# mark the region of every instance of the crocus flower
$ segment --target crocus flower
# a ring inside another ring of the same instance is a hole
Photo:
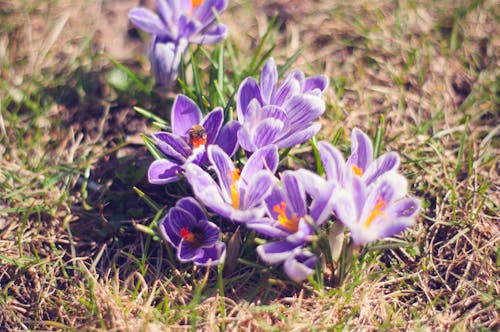
[[[199,165],[206,164],[208,161],[206,157],[206,147],[215,144],[220,146],[227,154],[232,155],[237,149],[236,133],[240,124],[236,121],[232,121],[223,126],[223,110],[219,107],[215,109],[202,118],[202,114],[198,106],[189,98],[179,93],[174,102],[171,114],[171,121],[172,133],[164,132],[153,133],[152,136],[159,150],[169,158],[167,159],[159,159],[154,161],[150,166],[148,172],[148,178],[150,183],[157,184],[164,184],[174,182],[179,179],[178,175],[183,173],[186,165],[190,163],[195,163]]]
[[[192,261],[197,265],[201,265],[205,266],[216,265],[224,261],[225,257],[225,244],[219,240],[220,231],[216,225],[208,221],[206,215],[197,202],[197,201],[190,197],[186,197],[179,200],[176,204],[160,222],[159,225],[160,234],[177,250],[177,258],[182,262],[188,262]]]
[[[160,84],[166,85],[176,78],[182,56],[190,43],[203,44],[214,44],[224,39],[228,33],[225,24],[217,23],[214,12],[220,14],[227,7],[227,0],[156,0],[157,14],[146,8],[140,7],[132,9],[129,13],[129,18],[134,25],[152,35],[149,50],[149,56],[156,81]]]
[[[322,179],[314,178],[316,189],[314,193],[306,192],[305,187],[302,182],[307,179],[308,183],[314,175],[310,171],[302,170],[301,172],[295,171],[285,171],[281,176],[281,184],[275,182],[271,193],[265,200],[268,216],[247,222],[247,227],[267,236],[279,239],[276,241],[257,246],[257,253],[262,260],[269,264],[279,264],[284,263],[284,270],[291,279],[299,282],[312,273],[316,258],[312,253],[305,251],[304,247],[309,242],[316,229],[327,220],[333,208],[333,191],[335,187]],[[312,201],[308,205],[307,194],[312,197]]]
[[[420,209],[420,201],[412,197],[407,197],[407,180],[395,171],[389,171],[380,176],[378,180],[369,186],[359,177],[352,177],[347,188],[338,188],[335,193],[335,201],[334,208],[337,218],[350,230],[353,241],[360,246],[382,238],[389,237],[399,233],[414,223],[416,215]]]
[[[208,150],[208,157],[214,169],[218,179],[217,184],[210,174],[194,163],[187,165],[186,170],[186,177],[192,187],[196,197],[214,212],[233,221],[242,222],[258,219],[264,215],[265,209],[262,205],[263,201],[270,192],[273,175],[278,165],[278,152],[276,146],[271,145],[257,151],[249,158],[242,170],[236,168],[229,156],[218,145],[209,145]]]
[[[394,171],[398,169],[400,162],[399,155],[395,152],[388,152],[373,160],[373,147],[370,138],[358,128],[353,129],[351,141],[351,156],[345,161],[340,151],[327,142],[323,141],[318,143],[318,150],[328,179],[335,179],[338,185],[344,186],[351,176],[359,177],[368,185],[374,182],[386,172]]]
[[[237,107],[238,121],[243,125],[238,134],[238,141],[244,150],[252,152],[266,145],[274,144],[281,148],[287,148],[304,142],[314,136],[320,129],[320,123],[312,123],[325,111],[325,104],[321,97],[328,84],[328,78],[323,75],[305,78],[303,72],[296,70],[291,72],[279,86],[278,83],[278,72],[274,61],[272,58],[267,61],[262,70],[260,84],[252,77],[246,78],[239,87],[237,95]]]

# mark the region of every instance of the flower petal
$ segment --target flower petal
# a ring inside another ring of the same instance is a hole
[[[258,148],[260,148],[274,143],[275,139],[279,136],[282,131],[284,127],[284,123],[281,121],[273,118],[269,118],[260,122],[255,128],[252,133],[252,141],[254,145]]]
[[[256,250],[261,260],[269,264],[278,264],[286,260],[289,256],[293,255],[293,251],[296,247],[296,245],[290,243],[285,241],[280,241],[276,242],[272,242],[257,246]]]
[[[253,153],[248,160],[246,164],[243,168],[241,172],[241,178],[248,184],[253,175],[257,172],[264,169],[269,170],[273,175],[277,168],[279,159],[277,147],[273,145],[269,145],[258,150]]]
[[[175,99],[172,110],[171,123],[173,134],[180,136],[185,136],[189,130],[195,125],[201,124],[202,116],[201,111],[194,101],[193,101],[188,97],[182,94],[178,94]]]
[[[307,128],[295,132],[291,132],[287,131],[284,136],[279,138],[276,144],[280,149],[291,147],[305,142],[314,136],[318,133],[321,127],[321,123],[314,123]]]
[[[238,121],[242,124],[245,120],[249,104],[255,98],[262,106],[262,99],[260,89],[258,84],[256,80],[252,77],[247,77],[240,85],[238,90],[237,97],[237,109]]]
[[[272,104],[279,106],[282,106],[287,100],[300,93],[300,89],[301,89],[299,81],[292,76],[289,75],[282,83],[272,96]],[[285,108],[288,113],[289,109]]]
[[[182,262],[186,262],[196,260],[204,256],[203,249],[202,249],[195,246],[189,242],[183,239],[180,243],[178,249],[177,254],[177,258]]]
[[[258,149],[254,143],[253,143],[249,130],[246,126],[241,126],[238,132],[237,133],[238,142],[242,149],[249,152],[253,152],[257,150]]]
[[[271,56],[267,61],[264,66],[261,73],[260,82],[260,88],[262,95],[263,102],[266,104],[270,104],[272,95],[274,91],[276,85],[278,81],[278,74],[275,62]]]
[[[218,43],[226,38],[228,33],[227,28],[225,24],[220,23],[207,30],[195,35],[191,36],[190,42],[197,44],[214,44]]]
[[[389,152],[384,154],[378,158],[368,166],[365,173],[363,174],[363,178],[366,184],[369,185],[375,181],[383,174],[390,171],[397,170],[400,164],[400,160],[399,155],[395,152]]]
[[[203,233],[204,237],[203,241],[198,245],[203,248],[204,248],[213,246],[218,240],[220,235],[220,231],[218,226],[211,222],[205,221],[207,222],[204,222],[198,223],[198,227],[201,227],[200,231]]]
[[[131,22],[140,29],[145,31],[151,34],[159,36],[169,36],[168,29],[157,14],[148,9],[139,7],[140,8],[135,8],[129,11],[128,16]]]
[[[214,145],[210,145],[208,148],[208,157],[217,175],[218,181],[221,188],[226,201],[231,201],[231,186],[233,183],[231,176],[235,170],[235,166],[229,156],[218,146]]]
[[[194,198],[190,197],[185,197],[176,202],[176,206],[180,208],[185,210],[193,216],[196,221],[208,220],[205,214],[205,213],[199,204]]]
[[[285,237],[289,235],[290,231],[281,227],[279,227],[279,223],[276,223],[273,219],[269,218],[263,218],[257,221],[253,221],[245,222],[246,227],[266,236],[274,237],[278,238],[281,237]]]
[[[288,118],[288,125],[292,127],[302,128],[309,125],[311,121],[318,119],[320,115],[324,113],[325,109],[325,102],[319,97],[313,95],[303,94],[294,96],[286,102],[283,106],[284,109],[286,109]]]
[[[318,149],[322,163],[324,167],[327,179],[335,181],[339,186],[344,186],[346,181],[346,162],[343,157],[341,152],[329,143],[325,141],[320,141],[318,144]]]
[[[272,180],[272,175],[268,170],[263,170],[254,174],[250,180],[246,190],[241,209],[243,210],[255,207],[256,206],[263,202],[271,190]]]
[[[205,27],[211,24],[215,20],[214,13],[214,9],[218,13],[224,11],[227,6],[227,0],[204,0],[201,5],[195,8],[193,12],[193,18],[201,23],[202,27]]]
[[[178,233],[174,232],[170,224],[168,214],[158,223],[158,227],[161,237],[168,242],[173,246],[177,248],[181,240],[181,238]]]
[[[299,217],[304,217],[307,213],[306,208],[306,197],[305,192],[299,180],[295,177],[295,173],[291,171],[286,171],[282,173],[281,179],[287,199],[287,203],[289,204],[288,208]]]
[[[312,93],[317,94],[313,91],[318,90],[320,94],[324,92],[328,86],[329,82],[328,76],[324,75],[316,75],[318,76],[314,76],[306,78],[302,92],[305,93]]]
[[[184,169],[177,164],[170,161],[166,159],[159,159],[154,161],[149,167],[148,172],[148,181],[153,184],[165,184],[174,182],[179,180],[178,174],[182,173]]]
[[[194,260],[195,265],[206,266],[213,266],[218,265],[225,261],[226,253],[226,245],[219,241],[212,246],[207,248],[203,248],[203,255]]]
[[[288,277],[295,282],[299,283],[306,279],[314,273],[314,269],[317,260],[316,256],[308,251],[304,250],[300,250],[299,252],[295,253],[287,258],[284,263],[283,268]]]
[[[181,229],[186,228],[190,229],[195,226],[199,224],[192,214],[191,215],[188,211],[176,206],[170,209],[168,216],[168,221],[171,228],[174,233],[180,235]]]
[[[207,137],[207,145],[214,143],[218,135],[223,123],[223,113],[222,108],[218,107],[208,113],[201,123],[206,133]]]
[[[229,156],[233,156],[238,148],[238,133],[240,129],[241,125],[238,121],[234,120],[227,123],[222,127],[216,140],[215,144],[221,147],[224,152]]]
[[[355,166],[360,169],[364,173],[372,161],[373,157],[373,147],[371,141],[367,135],[358,128],[354,128],[352,133],[351,144],[351,154],[347,161],[347,167]]]
[[[152,134],[152,136],[155,141],[156,145],[160,150],[162,152],[169,157],[173,158],[177,160],[181,163],[185,162],[186,158],[192,153],[192,149],[185,141],[185,140],[178,136],[170,133],[164,132],[157,132]]]

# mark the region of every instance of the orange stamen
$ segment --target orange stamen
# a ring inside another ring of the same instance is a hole
[[[191,0],[192,7],[192,11],[194,11],[195,8],[203,4],[203,0]]]
[[[231,193],[232,207],[236,209],[240,208],[239,207],[240,201],[240,195],[239,191],[237,187],[237,181],[239,180],[240,176],[240,169],[235,169],[229,172],[228,177],[232,182],[230,186]]]
[[[185,228],[181,228],[180,232],[180,236],[187,241],[191,243],[192,243],[196,242],[196,238],[195,235],[186,228],[184,227]]]
[[[281,201],[280,204],[276,204],[273,208],[274,212],[278,213],[278,220],[283,227],[291,231],[296,232],[298,231],[298,223],[300,219],[300,218],[296,217],[296,216],[291,219],[287,217],[286,212],[286,203],[283,201]]]
[[[385,211],[381,211],[386,205],[387,204],[383,199],[381,196],[379,196],[376,204],[370,215],[369,215],[364,224],[365,228],[368,228],[376,217],[380,215],[386,215]]]
[[[351,168],[355,175],[356,174],[358,176],[362,176],[363,174],[363,170],[359,167],[355,165],[351,165]]]

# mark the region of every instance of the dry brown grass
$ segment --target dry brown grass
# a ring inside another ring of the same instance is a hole
[[[22,329],[145,330],[190,330],[194,318],[197,330],[214,331],[224,326],[233,331],[276,330],[304,331],[309,330],[448,330],[499,329],[499,175],[499,98],[498,91],[500,36],[498,5],[493,1],[399,1],[255,1],[233,1],[223,18],[244,54],[249,54],[275,11],[282,28],[274,34],[278,64],[301,47],[305,49],[295,65],[311,73],[322,71],[333,79],[328,93],[329,108],[320,137],[328,139],[342,126],[346,137],[355,125],[373,134],[376,128],[383,125],[385,149],[401,151],[403,161],[402,171],[409,177],[413,192],[426,200],[425,209],[416,226],[403,236],[413,246],[380,248],[368,253],[342,286],[318,290],[308,285],[298,289],[279,281],[268,283],[271,274],[246,266],[227,278],[223,317],[213,271],[198,303],[194,290],[204,279],[206,270],[192,270],[176,267],[167,250],[138,231],[133,225],[148,223],[153,215],[123,181],[131,167],[141,169],[150,162],[144,148],[136,145],[138,134],[147,130],[145,122],[130,109],[137,99],[123,99],[107,86],[103,75],[109,68],[108,61],[94,52],[101,49],[147,73],[148,67],[139,50],[144,45],[132,37],[124,14],[134,2],[105,1],[93,3],[55,0],[39,4],[0,1],[1,18],[6,22],[0,30],[1,73],[0,110],[0,252],[0,326],[8,330]],[[72,99],[70,94],[83,77],[95,84]],[[90,171],[88,191],[82,189],[85,171]],[[139,182],[156,197],[166,194]]]

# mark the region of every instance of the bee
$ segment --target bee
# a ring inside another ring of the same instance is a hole
[[[195,125],[189,129],[188,132],[188,142],[195,148],[199,147],[201,145],[205,145],[207,137],[206,132],[203,126],[199,125]]]

